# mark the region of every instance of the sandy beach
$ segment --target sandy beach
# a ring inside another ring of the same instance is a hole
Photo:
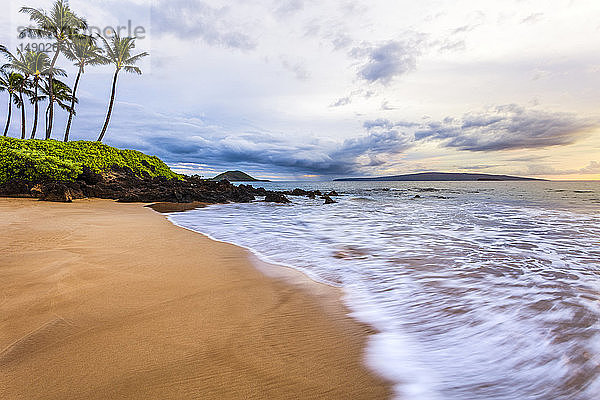
[[[0,367],[0,399],[19,399],[384,399],[390,396],[390,386],[366,370],[362,360],[369,328],[349,318],[339,300],[340,292],[336,289],[315,283],[284,269],[268,276],[253,267],[247,251],[232,245],[213,241],[199,234],[174,226],[162,215],[139,204],[119,204],[111,201],[83,200],[69,204],[47,203],[29,199],[0,199]]]

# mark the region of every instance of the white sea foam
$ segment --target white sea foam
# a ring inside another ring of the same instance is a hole
[[[343,287],[353,316],[380,331],[369,340],[366,364],[395,383],[398,398],[423,399],[522,399],[595,400],[600,386],[600,216],[593,201],[600,193],[600,185],[541,183],[463,183],[397,184],[388,191],[371,183],[327,185],[344,194],[336,205],[322,206],[322,201],[296,197],[292,206],[261,203],[221,205],[169,215],[173,223],[249,249],[268,262],[289,265],[306,273],[313,279]]]

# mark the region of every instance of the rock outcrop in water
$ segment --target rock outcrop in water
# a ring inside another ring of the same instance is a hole
[[[284,204],[288,203],[292,203],[291,202],[284,194],[276,192],[267,192],[265,199],[266,202],[280,203]]]
[[[337,202],[333,200],[329,195],[324,195],[326,196],[322,196],[322,200],[323,198],[325,201],[326,206],[328,204],[333,204]]]
[[[291,196],[305,196],[310,198],[314,198],[317,196],[322,196],[322,192],[319,190],[308,191],[303,189],[297,188],[296,188],[291,191],[284,191],[283,194]]]
[[[292,196],[305,196],[311,199],[316,199],[318,195],[321,199],[325,200],[325,204],[333,204],[337,202],[330,197],[335,196],[340,196],[337,192],[333,190],[327,194],[323,194],[320,190],[306,190],[298,188],[293,189],[295,190],[289,191],[284,191],[282,194]]]

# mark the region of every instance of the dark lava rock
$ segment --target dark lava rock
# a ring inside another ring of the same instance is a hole
[[[85,197],[78,185],[71,182],[67,182],[63,183],[59,182],[49,182],[36,185],[30,190],[31,195],[41,200],[55,202],[72,202],[73,199],[80,199]]]
[[[238,187],[241,189],[253,194],[255,196],[266,196],[268,191],[264,188],[254,188],[253,186],[249,185],[240,184]]]
[[[318,196],[322,196],[322,195],[321,191],[317,190],[313,191],[309,191],[298,188],[295,189],[291,191],[284,191],[283,193],[284,195],[293,196],[306,196],[311,199],[315,199]],[[332,192],[335,193],[334,195],[338,195],[337,194],[338,193]]]
[[[0,196],[5,197],[35,197],[31,192],[32,184],[28,182],[19,180],[12,180],[0,185]]]
[[[267,194],[267,193],[266,189],[262,188],[252,188],[252,186],[249,186],[255,191],[253,192],[255,196],[266,196]]]
[[[420,195],[416,195],[412,198],[414,199],[418,199],[422,197]]]
[[[218,182],[204,179],[198,175],[190,176],[185,176],[181,179],[168,179],[164,177],[136,176],[130,168],[114,166],[109,172],[100,175],[85,167],[75,182],[32,182],[21,180],[12,180],[0,185],[0,196],[9,197],[34,197],[42,200],[67,202],[85,197],[111,199],[123,202],[160,203],[206,203],[210,204],[234,202],[239,203],[247,203],[255,200],[255,196],[265,196],[265,201],[280,203],[290,203],[289,199],[282,192],[268,191],[263,188],[255,188],[250,185],[242,185],[236,186],[225,180]],[[313,192],[303,191],[303,195],[314,196],[321,194],[317,191]]]
[[[283,194],[293,196],[306,196],[310,197],[310,196],[315,194],[315,192],[313,191],[309,191],[298,188],[293,189],[295,190],[289,191],[284,191]]]
[[[299,188],[295,188],[290,194],[290,195],[297,196],[304,196],[308,195],[308,192],[304,190]]]
[[[291,202],[284,194],[276,192],[267,192],[267,194],[265,198],[265,202],[284,203],[291,203]]]
[[[329,195],[326,195],[321,198],[325,200],[325,204],[331,204],[338,203],[332,199]]]
[[[94,185],[98,183],[103,179],[102,175],[93,171],[88,167],[87,166],[83,166],[83,172],[81,173],[77,179],[77,181],[81,181],[88,185]],[[145,159],[144,162],[146,162]]]
[[[185,203],[193,202],[214,203],[240,202],[244,203],[253,201],[256,195],[265,195],[266,191],[243,185],[238,187],[226,181],[218,182],[208,181],[196,176],[187,177],[169,180],[163,177],[153,178],[149,177],[141,178],[135,175],[132,170],[126,167],[115,167],[101,177],[86,167],[75,182],[32,182],[17,180],[13,180],[0,185],[0,196],[33,197],[51,201],[61,201],[68,202],[74,199],[87,197],[112,199],[124,202],[162,202]]]
[[[334,190],[331,191],[331,192],[326,195],[328,196],[339,196],[339,194]]]
[[[182,180],[159,178],[140,180],[138,177],[138,182],[128,182],[134,185],[127,185],[121,188],[117,182],[115,187],[107,187],[108,192],[114,192],[117,188],[117,200],[124,202],[163,202],[186,203],[194,202],[221,203],[233,202],[246,203],[254,200],[253,188],[243,185],[239,187],[232,184],[227,181],[214,182],[202,179],[196,176],[182,178]]]

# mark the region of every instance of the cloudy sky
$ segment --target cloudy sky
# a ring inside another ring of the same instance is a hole
[[[147,34],[138,40],[138,51],[148,50],[152,56],[142,64],[144,76],[121,76],[115,112],[105,142],[158,155],[178,170],[210,175],[230,169],[240,169],[260,177],[275,179],[328,179],[341,176],[371,176],[430,171],[501,173],[560,179],[600,179],[600,2],[596,0],[512,0],[498,1],[424,0],[420,2],[395,0],[250,0],[244,1],[190,0],[70,0],[71,6],[97,28],[129,24],[143,27]],[[72,131],[73,139],[95,139],[101,127],[109,95],[111,74],[109,67],[86,70],[79,93],[80,107]],[[13,9],[1,16],[0,42],[16,47],[16,29],[28,21],[16,11],[23,4],[46,7],[52,2],[39,0],[10,0]],[[62,114],[58,119],[56,138],[65,125]],[[11,135],[18,136],[18,122],[15,118]],[[4,120],[7,111],[1,106],[0,119]]]

